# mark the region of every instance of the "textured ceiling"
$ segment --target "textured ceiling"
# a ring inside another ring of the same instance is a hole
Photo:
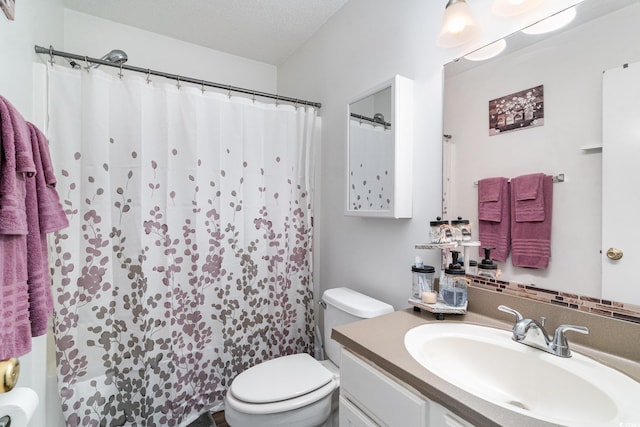
[[[325,23],[329,17],[339,10],[348,0],[152,0],[65,0],[65,7],[81,12],[210,48],[267,63],[278,65],[285,61],[296,49],[302,45]]]

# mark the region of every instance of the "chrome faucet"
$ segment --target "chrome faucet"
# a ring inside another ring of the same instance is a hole
[[[549,337],[544,327],[545,318],[543,317],[539,323],[536,319],[524,318],[519,312],[504,305],[499,305],[498,310],[512,314],[516,317],[516,321],[512,329],[514,341],[542,350],[560,357],[571,357],[571,353],[565,333],[567,331],[573,331],[588,334],[589,332],[588,328],[582,326],[566,325],[561,325],[557,327],[552,338]]]

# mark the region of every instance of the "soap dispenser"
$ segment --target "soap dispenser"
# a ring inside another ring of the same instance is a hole
[[[455,251],[451,251],[452,261],[445,270],[443,281],[440,287],[440,297],[447,305],[455,307],[463,307],[467,302],[467,288],[469,280],[465,276],[465,271],[464,269],[458,260],[459,252]]]
[[[495,247],[483,247],[484,253],[484,258],[478,266],[478,275],[483,277],[487,277],[492,279],[496,279],[498,270],[497,266],[491,258],[491,251]]]

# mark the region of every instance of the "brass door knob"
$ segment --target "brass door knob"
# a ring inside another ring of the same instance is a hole
[[[17,383],[20,372],[20,365],[18,359],[14,358],[4,360],[0,361],[0,392],[2,393],[10,391],[14,388]]]
[[[623,251],[619,249],[615,248],[609,248],[606,253],[607,257],[612,260],[620,260],[623,256]]]

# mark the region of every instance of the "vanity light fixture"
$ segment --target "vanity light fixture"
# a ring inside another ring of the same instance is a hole
[[[472,16],[470,9],[465,0],[448,0],[443,17],[442,27],[437,39],[437,43],[440,47],[449,48],[461,45],[470,41],[480,33],[480,28]]]
[[[535,8],[544,2],[544,0],[494,0],[492,7],[492,11],[494,15],[504,17],[509,16],[513,16],[521,14],[529,11]]]
[[[504,38],[499,40],[481,48],[474,51],[464,56],[465,59],[473,61],[483,61],[494,57],[500,54],[505,49],[507,44]]]
[[[522,30],[522,33],[532,35],[543,34],[557,30],[569,24],[576,16],[576,11],[575,7],[571,7],[571,8],[564,10],[528,27]]]

